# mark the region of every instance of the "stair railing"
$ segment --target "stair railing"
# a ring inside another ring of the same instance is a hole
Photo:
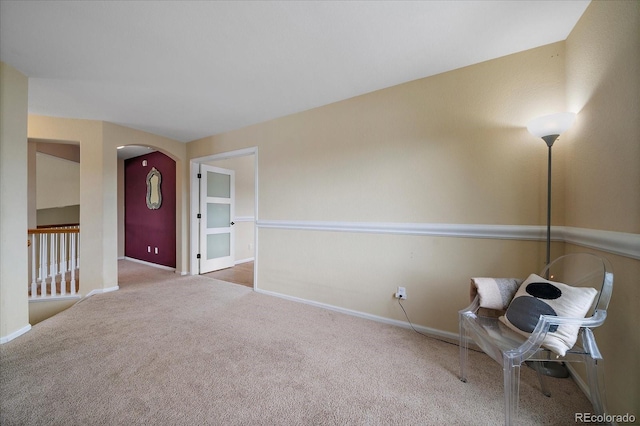
[[[79,225],[65,225],[64,226],[42,227],[28,230],[28,240],[30,263],[30,281],[28,290],[30,300],[37,300],[78,296],[79,260]]]

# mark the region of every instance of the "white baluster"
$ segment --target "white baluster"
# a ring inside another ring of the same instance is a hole
[[[76,264],[76,259],[78,234],[71,234],[70,249],[71,254],[70,257],[71,264],[70,269],[71,269],[70,286],[71,294],[75,296],[76,290],[76,282],[75,278]]]
[[[53,296],[57,295],[57,287],[58,265],[58,246],[59,234],[51,234],[51,246],[50,253],[51,259],[50,263],[51,267],[51,288],[50,295]]]
[[[37,260],[36,255],[36,241],[35,234],[30,234],[31,248],[31,270],[32,274],[31,291],[31,297],[36,297],[37,293],[37,285],[36,264]]]
[[[61,288],[60,289],[60,295],[66,295],[66,278],[67,266],[66,262],[67,250],[66,251],[67,235],[69,234],[63,233],[60,236],[60,273],[61,277],[60,284]]]
[[[41,297],[46,297],[46,289],[47,267],[47,257],[48,253],[47,249],[48,241],[47,234],[40,234],[40,283]]]
[[[49,290],[47,296],[51,294],[52,295],[54,294],[55,284],[55,258],[54,254],[55,234],[48,234],[48,276],[47,274],[48,281],[48,286]]]

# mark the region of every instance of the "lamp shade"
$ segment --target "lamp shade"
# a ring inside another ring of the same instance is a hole
[[[531,120],[527,125],[528,131],[535,136],[543,138],[546,136],[555,135],[559,135],[568,129],[574,122],[576,115],[575,113],[567,112],[562,113],[558,113],[542,116]]]

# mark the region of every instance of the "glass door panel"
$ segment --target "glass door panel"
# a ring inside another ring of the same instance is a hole
[[[230,204],[214,203],[207,203],[207,228],[224,228],[229,226],[231,222],[230,209]]]
[[[206,172],[207,180],[207,196],[210,197],[231,198],[230,175],[214,172],[208,171]]]
[[[230,255],[230,233],[225,233],[223,234],[211,234],[207,235],[207,260],[219,258],[226,257]]]

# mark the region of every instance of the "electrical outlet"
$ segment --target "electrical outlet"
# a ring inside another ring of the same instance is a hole
[[[406,300],[407,298],[406,289],[403,287],[398,287],[396,294],[395,292],[395,297],[398,299]]]

